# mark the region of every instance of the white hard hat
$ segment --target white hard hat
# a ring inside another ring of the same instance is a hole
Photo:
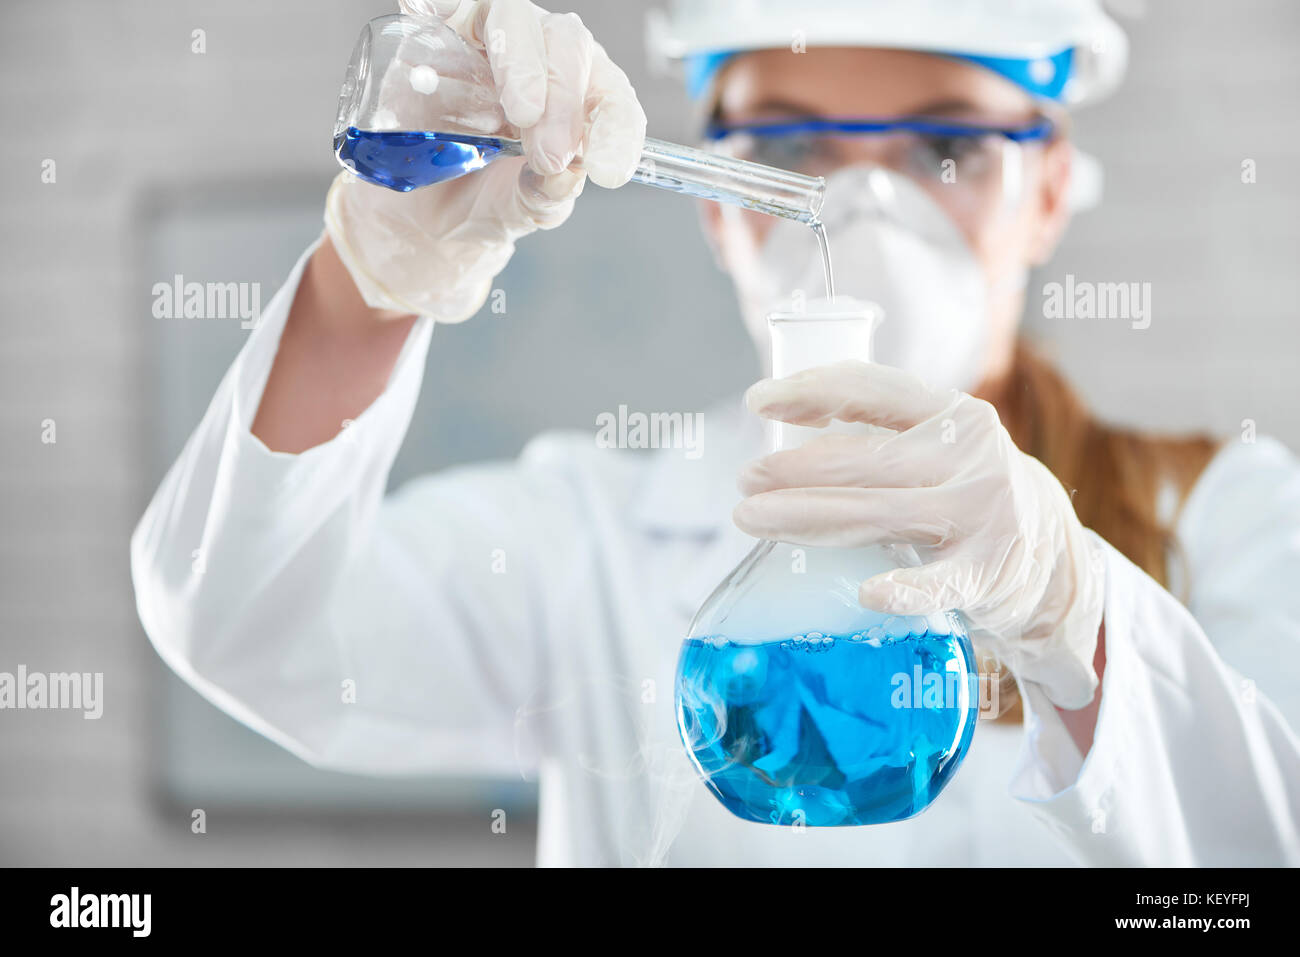
[[[1120,26],[1104,12],[1098,0],[670,0],[669,11],[655,11],[649,23],[651,50],[664,58],[685,61],[691,95],[703,95],[719,65],[731,54],[749,50],[825,46],[870,46],[925,51],[964,58],[996,70],[1038,96],[1072,106],[1095,101],[1112,91],[1122,77],[1127,59],[1127,40]]]

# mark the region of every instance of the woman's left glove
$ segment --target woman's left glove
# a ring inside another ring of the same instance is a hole
[[[991,404],[960,392],[932,389],[913,375],[888,366],[847,361],[755,384],[746,396],[750,410],[763,417],[797,425],[822,427],[834,420],[884,427],[873,434],[821,434],[798,448],[769,454],[748,466],[740,478],[745,497],[733,514],[738,528],[757,537],[813,546],[847,547],[904,542],[916,546],[925,564],[877,575],[860,584],[859,600],[865,607],[897,615],[922,615],[955,608],[965,615],[974,641],[992,651],[1021,679],[1038,683],[1056,706],[1074,710],[1091,703],[1098,683],[1092,664],[1104,609],[1104,562],[1078,519],[1065,489],[1043,464],[1018,450]]]

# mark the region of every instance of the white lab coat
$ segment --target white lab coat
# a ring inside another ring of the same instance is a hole
[[[132,540],[132,567],[141,622],[162,658],[211,702],[315,766],[364,773],[450,772],[537,776],[540,792],[539,864],[1099,864],[1170,865],[1300,863],[1300,710],[1300,464],[1276,442],[1233,443],[1214,459],[1192,492],[1177,529],[1190,560],[1190,610],[1107,545],[1103,703],[1091,751],[1084,760],[1039,688],[1026,683],[1024,728],[981,721],[965,764],[930,809],[910,821],[885,826],[796,830],[751,824],[732,817],[695,779],[677,735],[673,706],[674,663],[692,612],[753,544],[730,523],[739,465],[762,451],[761,427],[736,404],[704,416],[703,455],[598,449],[591,433],[547,434],[535,439],[515,462],[450,469],[383,496],[387,477],[415,405],[433,325],[423,318],[413,328],[384,394],[336,439],[299,455],[270,452],[249,430],[303,265],[301,259],[222,382],[202,422],[157,491]]]

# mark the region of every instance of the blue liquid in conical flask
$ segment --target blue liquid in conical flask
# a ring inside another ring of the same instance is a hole
[[[483,168],[503,151],[496,138],[421,131],[368,131],[350,127],[335,139],[335,151],[340,163],[367,182],[403,192],[447,181]]]
[[[678,722],[683,741],[710,789],[734,815],[760,823],[817,826],[877,824],[907,819],[927,807],[956,771],[970,743],[979,708],[970,645],[962,636],[931,634],[926,628],[892,639],[812,634],[751,644],[711,639],[688,639],[683,646],[677,674]]]

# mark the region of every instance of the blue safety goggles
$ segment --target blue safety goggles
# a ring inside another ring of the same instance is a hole
[[[1057,128],[1051,119],[1040,114],[1030,121],[1015,125],[988,124],[935,116],[797,118],[738,123],[709,122],[703,136],[715,150],[740,159],[810,176],[830,176],[846,166],[869,164],[903,174],[925,190],[959,223],[969,225],[1018,201],[1021,194],[1021,155],[1027,146],[1049,140]]]
[[[912,176],[923,183],[944,173],[945,166],[960,167],[970,176],[985,177],[1002,165],[1007,150],[1050,139],[1056,127],[1053,122],[1041,114],[1032,121],[1016,125],[993,125],[935,116],[908,116],[892,118],[797,118],[738,123],[709,122],[703,136],[716,150],[750,161],[808,175],[828,175],[839,167],[859,162],[872,162]]]

